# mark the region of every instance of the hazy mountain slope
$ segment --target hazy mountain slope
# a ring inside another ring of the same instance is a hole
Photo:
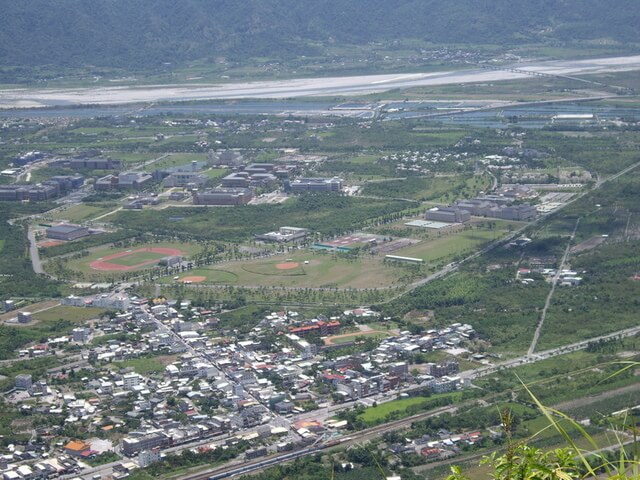
[[[453,0],[241,0],[32,0],[26,1],[0,0],[0,62],[4,65],[30,66],[52,64],[70,66],[86,64],[113,66],[151,66],[166,62],[180,63],[189,60],[223,55],[238,59],[254,56],[282,58],[319,52],[311,43],[333,41],[354,44],[397,38],[417,38],[438,43],[479,43],[510,44],[535,41],[542,38],[573,39],[609,38],[621,42],[639,42],[640,15],[636,0]]]

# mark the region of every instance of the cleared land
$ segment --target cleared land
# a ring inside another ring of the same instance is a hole
[[[79,323],[88,320],[98,318],[107,311],[106,309],[98,308],[64,306],[60,305],[53,308],[42,311],[33,315],[33,319],[41,322],[56,321],[61,319],[76,323]]]

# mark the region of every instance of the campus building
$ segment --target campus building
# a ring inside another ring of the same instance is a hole
[[[426,212],[425,219],[434,221],[450,223],[463,223],[467,222],[471,219],[471,215],[469,211],[455,207],[434,207]]]
[[[270,232],[263,234],[259,234],[255,236],[256,239],[271,242],[276,242],[280,243],[294,241],[304,239],[309,235],[310,231],[307,229],[295,227],[286,227],[280,227],[279,231]]]
[[[122,168],[122,161],[106,158],[74,158],[69,161],[69,167],[73,169],[77,169],[79,170],[83,169],[94,170],[116,170]]]
[[[62,194],[67,193],[81,186],[84,182],[84,177],[77,175],[73,176],[55,176],[50,179],[37,184],[13,185],[4,185],[0,187],[0,201],[43,201],[55,198]]]
[[[171,188],[172,187],[200,187],[205,185],[208,180],[207,176],[194,172],[187,172],[177,171],[171,173],[162,180],[163,187]]]
[[[343,180],[339,178],[335,177],[333,178],[299,178],[294,180],[289,183],[285,182],[285,190],[290,191],[293,193],[316,192],[341,192]]]
[[[253,197],[251,190],[242,188],[228,189],[219,188],[204,191],[202,192],[193,192],[193,205],[246,205]]]
[[[152,182],[153,178],[149,173],[143,172],[122,172],[116,175],[108,175],[97,180],[94,187],[98,191],[121,190],[140,190],[146,187]]]

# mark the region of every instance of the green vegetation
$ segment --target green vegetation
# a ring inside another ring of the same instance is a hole
[[[149,480],[165,476],[171,474],[175,475],[189,470],[195,467],[207,465],[209,467],[224,463],[236,457],[249,448],[249,444],[243,441],[233,446],[226,448],[209,449],[201,453],[194,453],[193,449],[188,449],[179,454],[167,454],[161,461],[157,462],[146,468],[142,469],[136,471],[128,477],[132,480]]]
[[[303,195],[281,205],[266,205],[246,206],[239,208],[169,208],[159,211],[119,212],[113,222],[130,230],[155,233],[161,235],[172,235],[187,239],[228,241],[235,242],[251,239],[253,235],[273,230],[275,218],[287,219],[287,223],[327,235],[339,234],[371,223],[375,220],[399,215],[401,211],[415,206],[412,202],[374,200],[358,198],[326,195]],[[174,221],[170,219],[178,216],[184,220]]]
[[[114,365],[120,368],[131,368],[138,374],[147,376],[150,374],[154,374],[162,373],[164,369],[163,357],[158,357],[151,356],[145,357],[137,358],[115,363]]]
[[[309,5],[291,0],[279,0],[266,5],[260,2],[224,5],[212,12],[203,0],[190,0],[180,7],[170,3],[154,7],[142,1],[109,3],[91,7],[81,2],[68,0],[49,10],[44,0],[25,3],[7,2],[0,26],[5,82],[26,81],[28,73],[35,79],[52,77],[73,68],[70,80],[83,85],[94,75],[110,77],[148,70],[154,81],[168,80],[176,72],[184,81],[230,73],[237,77],[254,77],[267,70],[273,77],[287,72],[282,63],[294,71],[308,74],[369,71],[361,60],[373,56],[376,67],[399,68],[390,58],[402,59],[401,67],[424,65],[419,53],[443,45],[472,48],[487,53],[518,45],[528,57],[543,54],[555,57],[575,54],[576,49],[590,52],[631,51],[637,41],[635,26],[639,22],[631,0],[621,0],[607,7],[595,0],[578,0],[572,4],[556,3],[542,7],[525,3],[499,4],[499,8],[466,0],[451,4],[432,0],[421,2],[406,0],[392,6],[381,0],[373,0],[367,4],[367,14],[363,15],[361,3],[353,0],[341,2],[340,7],[328,0]],[[31,18],[38,34],[26,42],[22,18]],[[428,67],[447,64],[445,57],[434,56]],[[51,25],[61,25],[65,34],[61,35]],[[345,66],[333,65],[337,60],[345,59]],[[315,22],[305,22],[311,16]]]
[[[99,279],[109,279],[120,278],[123,273],[117,271],[113,272],[96,270],[90,267],[91,262],[117,253],[147,248],[167,248],[180,250],[187,258],[201,251],[201,246],[193,243],[179,242],[167,242],[159,241],[155,243],[137,243],[127,242],[126,248],[121,244],[106,246],[94,249],[90,252],[86,251],[74,256],[67,262],[59,263],[56,258],[50,262],[51,270],[65,274],[66,270],[72,270],[68,273],[71,277],[82,278],[88,275],[92,278]],[[127,256],[106,260],[107,262],[132,267],[153,260],[158,261],[168,255],[149,252],[138,252]],[[133,270],[149,269],[156,266],[155,261]]]
[[[117,203],[83,203],[81,204],[76,204],[57,212],[54,217],[56,221],[65,221],[73,223],[82,223],[93,219],[118,208]]]
[[[379,258],[350,258],[343,254],[334,254],[322,252],[296,251],[296,252],[271,257],[267,260],[261,259],[237,261],[214,265],[210,268],[202,268],[186,272],[183,276],[201,275],[207,278],[203,283],[224,283],[234,285],[273,287],[324,288],[375,288],[388,287],[400,283],[401,279],[410,276],[402,267],[384,264]],[[280,263],[290,263],[286,260],[299,264],[295,268],[287,269],[277,268]],[[166,277],[162,282],[167,283],[175,282],[171,277]]]
[[[427,410],[438,405],[445,405],[449,403],[453,403],[462,397],[458,392],[457,394],[446,394],[434,395],[430,397],[415,397],[395,400],[390,402],[387,402],[365,409],[358,417],[368,425],[373,425],[412,414],[417,413],[422,410]]]
[[[3,247],[0,251],[0,301],[16,296],[36,297],[40,298],[59,296],[60,285],[43,276],[37,275],[33,272],[31,261],[28,255],[27,228],[20,223],[9,224],[8,220],[14,217],[29,214],[39,213],[50,208],[50,204],[45,203],[35,204],[8,204],[4,201],[0,209],[0,237],[3,242]]]
[[[451,201],[461,198],[470,198],[475,196],[481,191],[486,191],[491,185],[489,176],[458,175],[447,177],[411,177],[404,179],[383,181],[367,183],[362,190],[363,195],[367,195],[397,198],[407,198],[422,201]]]

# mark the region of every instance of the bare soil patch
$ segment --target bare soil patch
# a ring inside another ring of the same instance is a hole
[[[294,269],[300,266],[301,265],[297,262],[286,262],[282,263],[276,264],[276,268],[279,270],[287,270]]]

